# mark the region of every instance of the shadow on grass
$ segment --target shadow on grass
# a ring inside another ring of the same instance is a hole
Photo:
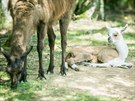
[[[21,88],[19,83],[19,87],[15,90],[10,89],[10,83],[8,83],[10,82],[6,83],[2,85],[1,84],[0,91],[0,97],[4,99],[4,101],[7,101],[5,100],[10,101],[14,101],[15,99],[20,100],[25,100],[34,99],[34,95],[35,97],[34,93],[29,91],[30,88],[27,86],[27,90],[23,85]]]
[[[74,99],[68,99],[65,101],[120,101],[119,99],[115,99],[111,98],[113,99],[110,98],[97,96],[93,96],[89,94],[85,93],[77,93]]]
[[[1,98],[5,100],[3,101],[12,101],[17,100],[21,101],[19,100],[24,101],[37,101],[37,97],[35,93],[36,91],[40,91],[42,88],[40,87],[43,87],[39,84],[34,84],[34,82],[30,83],[31,82],[20,83],[18,84],[18,88],[14,90],[13,91],[10,87],[10,82],[6,82],[8,83],[1,84],[0,87],[0,100]]]

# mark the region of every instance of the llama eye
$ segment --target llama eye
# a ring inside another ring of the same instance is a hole
[[[116,37],[119,35],[115,34],[113,35]]]

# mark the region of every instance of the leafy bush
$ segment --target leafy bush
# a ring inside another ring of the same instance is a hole
[[[2,29],[4,24],[5,20],[4,14],[2,10],[2,4],[0,2],[0,29]]]

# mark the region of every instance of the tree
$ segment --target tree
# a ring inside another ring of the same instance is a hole
[[[7,21],[10,21],[8,22],[12,21],[12,19],[8,10],[8,1],[10,0],[2,0],[1,3],[2,6],[1,6],[5,17]]]
[[[74,11],[75,15],[79,15],[85,12],[89,9],[90,9],[90,8],[92,5],[94,0],[77,0],[76,8],[75,9],[75,13]]]
[[[77,5],[74,13],[76,14],[74,15],[79,15],[87,11],[87,14],[91,19],[93,15],[95,16],[93,17],[104,20],[104,15],[105,17],[104,10],[104,0],[78,0],[77,3]]]
[[[127,11],[126,12],[128,11],[130,13],[135,12],[135,0],[77,0],[77,5],[74,13],[76,14],[74,15],[79,15],[85,13],[87,10],[87,13],[90,18],[94,18],[104,20],[105,18],[105,13],[110,12],[123,12]]]

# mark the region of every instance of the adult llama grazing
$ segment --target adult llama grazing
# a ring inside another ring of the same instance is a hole
[[[44,38],[47,33],[48,37],[49,44],[50,50],[50,63],[47,72],[53,73],[54,65],[54,53],[55,37],[56,37],[52,26],[54,22],[58,20],[59,21],[61,37],[62,57],[62,62],[60,72],[62,75],[66,75],[65,61],[65,57],[67,40],[66,36],[67,30],[72,13],[75,3],[76,0],[9,0],[8,6],[13,20],[13,27],[11,43],[11,49],[10,53],[7,53],[2,50],[2,52],[7,60],[8,63],[6,68],[6,72],[10,75],[11,83],[11,88],[17,88],[18,81],[26,81],[27,72],[26,71],[26,58],[27,56],[30,52],[32,48],[26,51],[26,48],[30,39],[31,35],[36,31],[37,31],[37,48],[39,60],[39,71],[38,76],[40,79],[45,78],[44,74],[43,65],[42,61],[43,61],[42,57],[42,53],[44,46]]]

